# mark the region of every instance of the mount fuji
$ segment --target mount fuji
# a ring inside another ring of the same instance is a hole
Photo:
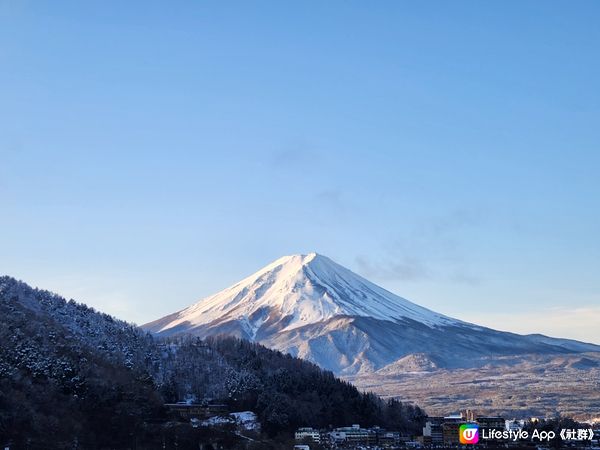
[[[234,285],[218,293],[203,299],[187,308],[142,326],[154,334],[168,336],[185,333],[203,337],[225,334],[247,339],[313,362],[341,376],[356,376],[374,373],[392,375],[396,374],[484,367],[493,360],[522,355],[572,355],[585,352],[600,352],[600,346],[566,339],[551,338],[541,335],[521,335],[485,328],[440,314],[415,304],[376,285],[322,255],[312,253],[282,257]]]

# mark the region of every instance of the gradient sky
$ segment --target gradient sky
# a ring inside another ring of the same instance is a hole
[[[442,313],[505,330],[536,332],[600,342],[600,3],[591,1],[290,2],[0,1],[0,271],[139,324],[160,317],[230,285],[284,254],[318,251],[396,293]]]

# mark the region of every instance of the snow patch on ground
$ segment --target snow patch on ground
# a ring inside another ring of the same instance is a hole
[[[260,424],[257,417],[255,413],[251,411],[245,411],[241,412],[234,412],[229,415],[234,418],[237,424],[241,426],[245,430],[260,430]]]
[[[202,426],[209,427],[222,426],[230,424],[235,425],[241,430],[248,431],[260,431],[260,424],[255,413],[251,411],[244,411],[240,412],[234,412],[224,416],[213,416],[198,423]]]

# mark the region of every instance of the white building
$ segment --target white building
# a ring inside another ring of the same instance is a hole
[[[309,427],[304,428],[299,428],[295,433],[295,437],[296,441],[303,441],[306,439],[312,440],[312,442],[320,443],[321,439],[320,438],[320,433],[319,431]]]
[[[350,427],[343,427],[334,429],[330,434],[335,442],[368,442],[369,438],[369,430],[361,428],[359,424],[355,424]]]

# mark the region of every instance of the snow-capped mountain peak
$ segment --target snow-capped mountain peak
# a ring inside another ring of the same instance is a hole
[[[262,327],[268,327],[272,330],[286,331],[307,325],[325,321],[337,316],[359,316],[391,321],[402,319],[411,319],[429,326],[458,322],[450,318],[426,309],[381,288],[324,256],[316,253],[283,256],[232,286],[168,317],[156,331],[163,332],[184,325],[188,328],[229,320],[239,321],[248,337],[254,338]]]
[[[534,335],[524,336],[489,329],[457,320],[421,307],[374,284],[322,255],[310,253],[282,257],[230,287],[203,299],[189,307],[145,325],[146,330],[162,335],[189,333],[202,337],[224,334],[245,338],[314,362],[339,374],[369,373],[387,367],[391,370],[418,365],[429,367],[470,367],[495,356],[599,351],[595,345]]]

